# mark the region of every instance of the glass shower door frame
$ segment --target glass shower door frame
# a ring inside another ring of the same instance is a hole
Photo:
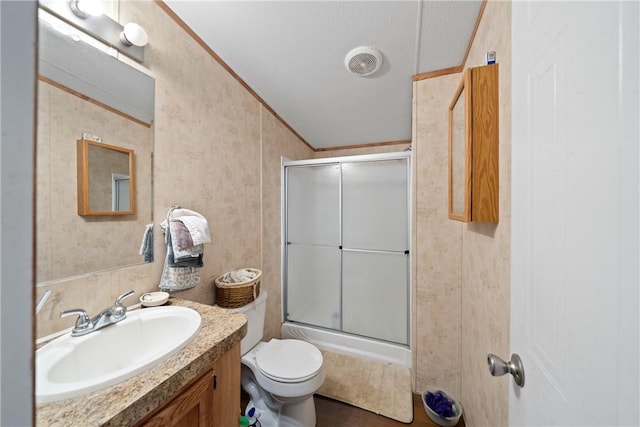
[[[411,232],[412,222],[411,207],[412,203],[411,168],[411,151],[402,152],[314,159],[310,160],[289,161],[283,158],[281,162],[281,201],[282,205],[281,226],[281,258],[282,262],[281,271],[281,293],[282,321],[287,321],[288,299],[289,288],[287,283],[288,275],[287,255],[288,247],[287,225],[288,199],[287,189],[289,188],[287,168],[299,166],[330,165],[338,163],[342,169],[342,163],[368,162],[390,160],[406,160],[407,204],[407,256],[407,314],[406,318],[407,330],[407,342],[406,347],[411,347],[413,306],[412,301],[412,236]],[[343,195],[342,170],[339,175],[339,200],[338,207],[340,251],[340,271],[344,271],[344,251],[361,251],[361,250],[343,248]],[[344,334],[359,335],[344,331],[343,316],[343,275],[340,274],[340,320],[339,329],[327,328]],[[396,253],[391,251],[365,250],[361,252],[379,253]],[[373,337],[366,337],[381,341],[385,340]],[[406,345],[391,342],[395,345],[405,346]],[[324,328],[320,326],[311,324],[310,326]]]

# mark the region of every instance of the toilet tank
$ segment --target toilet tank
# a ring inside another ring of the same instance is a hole
[[[249,304],[236,308],[231,310],[245,314],[248,320],[247,325],[247,333],[241,342],[241,354],[243,355],[260,342],[263,336],[267,294],[266,291],[261,290],[258,298]]]

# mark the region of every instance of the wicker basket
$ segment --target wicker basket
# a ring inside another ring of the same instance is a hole
[[[219,306],[225,308],[238,308],[251,302],[259,296],[262,271],[254,268],[248,268],[246,269],[257,273],[257,276],[253,280],[246,282],[228,283],[220,282],[224,275],[218,276],[214,281],[215,285],[216,303]]]

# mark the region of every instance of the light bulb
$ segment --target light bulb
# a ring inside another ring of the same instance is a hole
[[[120,39],[122,43],[128,46],[134,45],[135,46],[141,47],[145,46],[148,42],[148,36],[146,32],[139,24],[135,23],[129,23],[124,26],[123,30],[120,34]]]

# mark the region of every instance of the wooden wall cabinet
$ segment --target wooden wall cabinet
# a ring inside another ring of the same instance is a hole
[[[499,218],[499,180],[498,145],[499,141],[498,64],[467,69],[449,107],[449,219],[467,222],[490,222],[497,223]]]
[[[181,392],[140,423],[137,427],[184,427],[237,426],[241,409],[240,404],[240,371],[241,367],[240,342],[214,362],[212,369],[194,381]]]

